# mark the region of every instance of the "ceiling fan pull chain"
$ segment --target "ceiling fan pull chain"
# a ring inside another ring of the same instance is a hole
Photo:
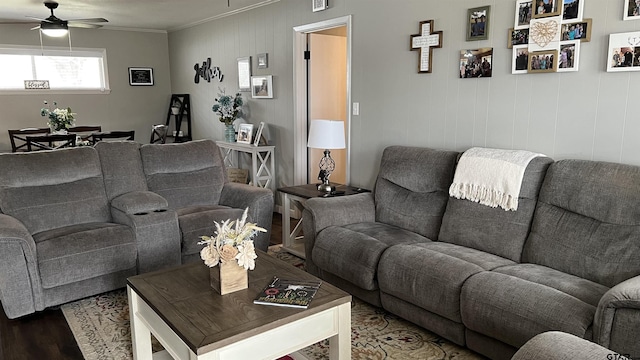
[[[72,52],[71,39],[71,31],[68,31],[67,35],[68,37],[69,46],[69,50],[70,54]]]
[[[42,37],[42,33],[41,29],[38,29],[39,36],[40,40],[41,50],[41,55],[44,56],[43,44]]]

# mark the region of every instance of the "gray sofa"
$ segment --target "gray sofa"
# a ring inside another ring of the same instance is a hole
[[[512,358],[512,360],[573,360],[577,359],[584,360],[629,360],[625,356],[614,352],[608,349],[573,335],[555,331],[550,331],[535,336],[521,347]]]
[[[215,221],[238,218],[248,206],[251,220],[270,231],[273,209],[273,192],[269,190],[228,182],[219,148],[213,141],[202,140],[187,143],[144,145],[129,141],[101,142],[94,148],[88,147],[28,153],[0,154],[0,299],[7,317],[14,318],[77,299],[123,287],[129,276],[191,261],[199,261],[199,235],[213,235]],[[254,238],[256,247],[266,251],[269,241],[268,234]]]
[[[545,331],[558,330],[590,340],[620,353],[640,357],[640,167],[595,161],[563,160],[555,162],[545,157],[534,158],[526,168],[517,211],[507,211],[449,197],[448,192],[460,154],[456,152],[394,146],[384,150],[374,191],[346,197],[308,199],[303,214],[307,264],[308,270],[358,297],[493,359],[508,359],[528,340]]]

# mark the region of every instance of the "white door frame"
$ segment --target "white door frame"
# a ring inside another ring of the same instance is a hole
[[[294,34],[293,59],[293,74],[294,132],[294,185],[307,184],[307,111],[307,73],[306,62],[304,58],[304,51],[306,50],[307,34],[337,27],[346,26],[347,39],[346,96],[347,115],[346,140],[346,170],[345,175],[346,183],[350,184],[350,156],[351,152],[350,145],[351,123],[351,34],[352,24],[351,15],[310,24],[293,27]]]

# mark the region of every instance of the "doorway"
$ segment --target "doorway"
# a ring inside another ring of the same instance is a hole
[[[351,99],[350,95],[351,35],[351,16],[348,16],[312,24],[294,27],[294,185],[317,183],[318,165],[324,149],[307,149],[309,121],[313,119],[339,120],[344,122],[346,150],[331,150],[331,155],[336,163],[336,169],[331,176],[331,182],[348,184],[350,180],[350,130],[351,114],[350,109]],[[306,49],[310,51],[310,58],[307,63],[305,56]]]

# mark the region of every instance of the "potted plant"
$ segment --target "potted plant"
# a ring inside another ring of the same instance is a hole
[[[180,109],[182,104],[180,100],[175,98],[171,106],[171,111],[173,115],[177,115],[180,113]]]
[[[218,98],[213,99],[216,103],[212,106],[212,111],[218,115],[220,122],[224,123],[226,127],[225,134],[225,138],[227,142],[235,142],[235,130],[233,126],[233,123],[242,112],[241,108],[243,104],[243,100],[240,93],[236,93],[235,96],[226,95],[224,91],[218,94]]]
[[[54,101],[53,105],[56,106],[56,109],[51,110],[50,106],[41,109],[41,116],[47,116],[48,120],[47,123],[51,130],[51,133],[67,133],[67,129],[72,126],[73,126],[75,118],[70,107],[63,109],[58,108],[57,106],[57,102]],[[44,104],[49,105],[45,99]]]

